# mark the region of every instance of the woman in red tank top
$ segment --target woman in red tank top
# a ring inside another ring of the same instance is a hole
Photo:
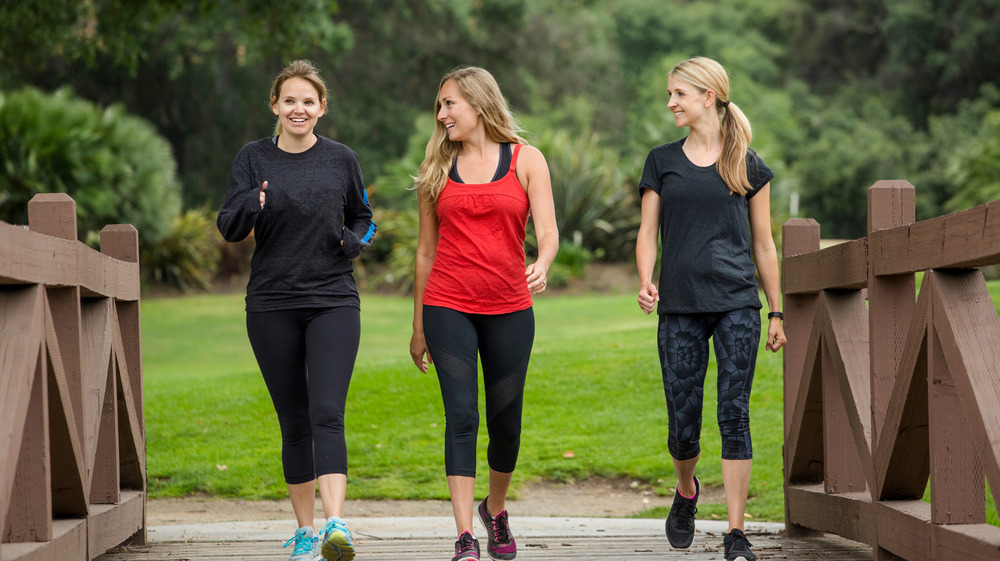
[[[436,102],[437,122],[416,182],[420,212],[420,223],[415,272],[413,333],[410,345],[411,358],[423,373],[434,363],[442,393],[446,418],[445,443],[446,472],[458,534],[453,561],[479,560],[480,550],[473,533],[474,489],[478,424],[478,361],[482,363],[488,433],[489,495],[479,504],[478,513],[488,536],[488,551],[490,558],[508,560],[516,558],[516,546],[508,525],[505,501],[519,447],[523,391],[534,332],[532,295],[545,291],[547,271],[558,251],[558,235],[548,168],[543,155],[524,141],[493,76],[481,68],[465,67],[447,74],[441,81]],[[524,247],[526,221],[531,214],[539,246],[536,262],[526,265]]]

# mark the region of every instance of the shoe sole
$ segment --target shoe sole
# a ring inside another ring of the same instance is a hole
[[[351,561],[355,558],[356,554],[353,546],[342,533],[338,532],[332,535],[323,545],[321,551],[323,558],[328,561]]]

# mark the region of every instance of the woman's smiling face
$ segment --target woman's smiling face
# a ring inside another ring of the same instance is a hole
[[[480,125],[479,113],[462,95],[457,83],[453,80],[448,80],[442,85],[438,98],[439,109],[437,115],[437,120],[445,127],[450,141],[459,142],[468,137],[470,133]]]
[[[303,78],[293,77],[284,82],[279,96],[272,103],[272,110],[278,117],[284,133],[294,136],[301,137],[312,135],[318,118],[325,114],[326,106],[326,100],[321,99],[319,93],[314,85]]]

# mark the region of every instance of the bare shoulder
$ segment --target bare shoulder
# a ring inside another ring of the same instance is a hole
[[[519,163],[521,163],[527,168],[547,167],[545,158],[541,151],[530,145],[524,144],[521,149],[519,156]]]
[[[542,153],[542,151],[529,144],[521,144],[521,154],[519,157],[523,158],[527,161],[538,161],[545,162],[545,157]]]

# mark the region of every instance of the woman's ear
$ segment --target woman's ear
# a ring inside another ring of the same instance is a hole
[[[716,99],[716,93],[712,90],[708,89],[710,90],[706,90],[706,95],[705,108],[709,108],[715,105]]]

